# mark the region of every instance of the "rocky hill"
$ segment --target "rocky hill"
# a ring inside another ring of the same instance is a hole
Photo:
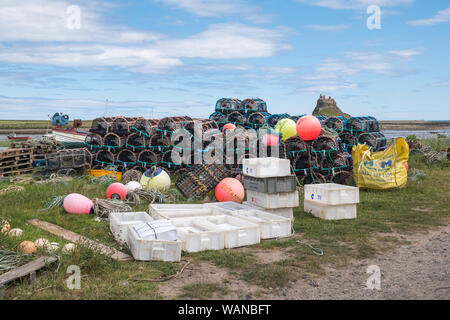
[[[321,115],[329,117],[334,116],[341,116],[350,117],[350,115],[346,114],[337,106],[336,102],[333,98],[329,97],[327,99],[325,95],[320,95],[319,99],[317,100],[317,104],[315,110],[314,108],[313,115],[317,116]]]

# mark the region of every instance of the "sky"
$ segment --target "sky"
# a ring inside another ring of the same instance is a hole
[[[372,115],[381,120],[450,120],[450,2],[446,0],[213,0],[142,0],[120,1],[86,0],[0,0],[0,119],[46,119],[55,112],[67,113],[71,118],[92,119],[97,117],[121,115],[154,118],[182,115],[207,118],[214,111],[215,101],[224,97],[243,99],[258,97],[266,101],[269,113],[311,114],[321,93],[333,97],[343,111],[354,116]]]

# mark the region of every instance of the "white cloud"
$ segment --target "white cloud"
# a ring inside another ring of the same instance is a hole
[[[298,2],[304,3],[315,6],[324,7],[331,9],[344,10],[361,10],[366,8],[371,5],[377,5],[381,7],[394,7],[404,5],[408,5],[412,4],[415,0],[295,0]]]
[[[426,19],[422,19],[413,21],[406,22],[410,25],[415,26],[432,26],[436,24],[450,21],[450,6],[449,8],[439,11],[434,17]]]
[[[419,51],[423,48],[418,48],[420,49],[401,50],[395,50],[389,51],[389,53],[402,58],[409,58],[418,55],[419,55],[423,52]]]
[[[319,31],[341,31],[349,28],[348,27],[347,25],[309,25],[308,28]]]

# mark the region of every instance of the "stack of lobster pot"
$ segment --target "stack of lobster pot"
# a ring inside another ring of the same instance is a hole
[[[244,186],[247,194],[247,200],[246,204],[267,212],[289,218],[293,220],[293,208],[299,206],[299,195],[296,189],[296,177],[291,172],[290,160],[271,157],[266,158],[261,158],[243,159]]]

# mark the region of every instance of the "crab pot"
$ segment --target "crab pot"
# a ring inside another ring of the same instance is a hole
[[[221,99],[220,99],[216,102],[215,111],[227,114],[234,110],[238,110],[241,104],[241,101],[237,99],[227,98],[223,98]]]
[[[348,119],[345,124],[345,128],[347,131],[354,132],[379,132],[380,130],[379,122],[373,117],[368,116],[366,117],[353,117]]]
[[[321,162],[321,168],[331,169],[336,168],[344,169],[345,168],[349,168],[350,166],[349,159],[350,155],[346,152],[341,152],[337,154],[332,156],[328,155],[324,157],[323,158]]]
[[[219,124],[224,124],[226,121],[226,115],[223,114],[223,113],[216,111],[210,115],[209,119],[214,121]]]
[[[324,125],[325,123],[325,126],[338,132],[342,132],[344,130],[346,121],[345,117],[339,116],[337,117],[331,117],[325,120]]]
[[[98,135],[103,136],[110,132],[113,120],[112,118],[105,118],[101,117],[103,118],[97,118],[92,121],[91,127],[89,131],[92,133],[100,134]]]
[[[115,157],[113,153],[107,150],[101,150],[96,154],[95,158],[95,162],[94,160],[95,167],[93,168],[97,168],[97,166],[100,166],[100,168],[103,168],[109,165],[114,165],[115,161]]]
[[[178,169],[184,165],[181,163],[174,163],[173,159],[172,158],[172,150],[169,150],[160,155],[160,166],[164,168],[166,171],[171,172],[172,172]],[[193,161],[193,159],[190,160]]]
[[[161,153],[165,151],[169,148],[171,147],[171,138],[161,132],[156,132],[150,137],[149,144],[149,149],[156,153]]]
[[[114,133],[109,133],[103,137],[103,148],[114,153],[116,153],[120,151],[120,149],[124,147],[125,143],[124,144],[125,139],[122,138],[118,135]]]
[[[128,148],[134,152],[136,152],[146,149],[147,145],[145,137],[135,133],[128,136],[126,144],[127,148]]]
[[[176,182],[176,185],[180,192],[187,198],[197,197],[200,198],[205,196],[209,191],[213,190],[220,181],[227,177],[233,176],[231,168],[226,165],[214,164],[210,164],[206,165],[202,164],[200,165],[195,165],[188,169],[184,170]]]
[[[92,164],[92,154],[86,149],[70,149],[68,150],[61,150],[55,153],[50,154],[46,154],[45,158],[46,162],[46,169],[53,170],[66,169],[75,168],[90,167]]]
[[[300,118],[306,115],[306,114],[302,115],[295,115],[290,117],[288,117],[296,123],[297,123]]]
[[[132,127],[136,121],[136,118],[117,117],[112,124],[112,132],[113,132],[119,136],[123,137],[129,135]]]
[[[344,131],[339,134],[339,136],[341,140],[342,147],[348,152],[351,153],[352,151],[353,146],[357,144],[356,142],[356,138],[349,132]]]
[[[363,144],[367,144],[368,146],[372,148],[376,151],[384,150],[386,148],[387,144],[387,140],[383,133],[375,132],[373,133],[361,133],[358,137],[358,143]]]
[[[337,141],[333,138],[328,136],[320,136],[314,140],[311,145],[314,152],[324,152],[333,151],[338,149],[338,145]]]
[[[266,120],[269,115],[268,113],[256,112],[251,114],[250,114],[248,118],[248,122],[250,126],[251,127],[255,129],[259,128],[264,125],[266,124]]]
[[[151,136],[157,127],[158,120],[146,119],[138,119],[134,124],[131,129],[133,131],[137,134],[148,138]]]
[[[301,184],[305,185],[310,184],[321,184],[326,183],[327,180],[325,176],[319,173],[315,172],[310,172],[301,179]]]
[[[188,121],[184,123],[184,129],[188,131],[191,135],[201,137],[204,132],[211,129],[218,129],[218,126],[216,121],[208,119],[199,119],[201,120],[196,120]],[[195,130],[200,130],[196,133]]]
[[[233,123],[237,125],[245,125],[245,124],[247,121],[245,116],[238,111],[232,111],[227,117],[227,122],[229,123]]]
[[[351,171],[341,171],[333,174],[330,181],[337,184],[354,186],[355,184],[353,177],[353,175]]]
[[[258,112],[267,112],[267,105],[265,101],[259,98],[252,99],[250,98],[242,101],[238,109],[247,113]]]
[[[135,153],[134,154],[131,150],[125,149],[118,153],[116,160],[116,165],[118,165],[121,170],[124,171],[128,169],[130,169],[136,165],[137,161]]]
[[[85,144],[89,150],[92,150],[96,151],[102,148],[103,142],[103,140],[100,134],[95,133],[91,133],[87,135],[85,140]]]
[[[182,127],[184,122],[191,121],[193,119],[187,116],[179,116],[177,117],[167,117],[160,120],[158,124],[158,129],[165,131],[172,132]]]
[[[308,151],[308,145],[302,139],[297,136],[296,136],[289,138],[285,141],[284,142],[286,155],[290,158],[289,159],[293,160],[299,156],[299,155],[304,154]]]
[[[272,114],[272,115],[268,117],[267,122],[268,125],[272,127],[275,127],[276,125],[280,120],[290,118],[290,115],[288,114]]]
[[[319,162],[318,158],[315,154],[311,153],[299,153],[292,161],[291,159],[291,163],[293,167],[295,172],[299,175],[303,175],[310,171],[318,168],[319,166]]]
[[[138,154],[137,161],[139,166],[145,169],[149,169],[158,163],[158,159],[157,154],[150,150],[143,150]]]

